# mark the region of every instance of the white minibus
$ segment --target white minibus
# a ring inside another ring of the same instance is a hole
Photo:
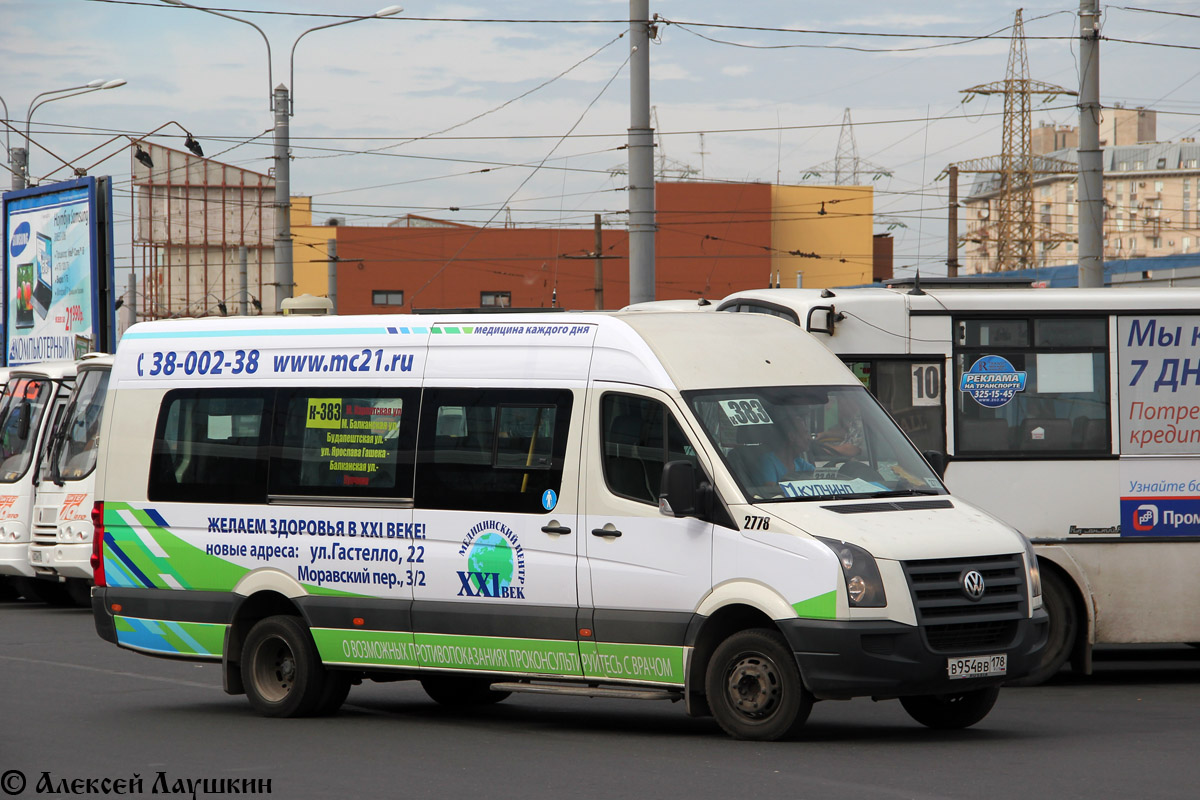
[[[34,579],[36,574],[29,562],[29,548],[32,530],[34,498],[40,474],[47,460],[50,436],[65,408],[75,378],[75,361],[51,361],[11,368],[5,396],[0,403],[0,576],[8,576],[11,585],[28,599],[57,603],[70,602],[65,588]]]
[[[29,546],[29,563],[38,578],[67,591],[72,600],[81,605],[89,605],[89,588],[92,582],[90,559],[92,552],[92,532],[91,511],[93,504],[94,469],[97,460],[101,417],[113,356],[101,354],[87,354],[77,365],[75,384],[60,422],[54,429],[35,495],[32,540]]]
[[[812,333],[850,366],[921,450],[945,454],[944,477],[952,492],[1015,526],[1031,539],[1039,559],[1050,628],[1042,662],[1025,682],[1042,682],[1067,664],[1088,674],[1095,644],[1200,642],[1200,616],[1195,613],[1193,574],[1200,559],[1200,325],[1200,290],[1183,288],[1023,289],[913,289],[757,290],[734,293],[717,304],[721,311],[766,313],[786,319]]]
[[[416,679],[435,702],[457,705],[493,703],[517,692],[681,700],[691,715],[712,715],[731,736],[769,741],[796,730],[819,699],[898,698],[912,718],[936,729],[971,726],[989,713],[1003,681],[1024,675],[1039,659],[1046,633],[1035,561],[1028,544],[1015,530],[947,492],[941,480],[847,368],[812,337],[789,324],[757,315],[674,313],[476,315],[449,312],[441,315],[159,321],[130,327],[117,350],[103,417],[96,482],[93,612],[100,636],[122,647],[154,655],[220,662],[227,693],[246,693],[253,707],[269,717],[332,713],[356,681]],[[812,451],[805,429],[854,406],[843,437],[862,449],[835,459]]]

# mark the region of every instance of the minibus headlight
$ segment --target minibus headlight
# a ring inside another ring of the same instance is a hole
[[[1042,593],[1039,562],[1035,552],[1029,540],[1022,535],[1021,537],[1025,547],[1026,560],[1029,566],[1030,585],[1032,597],[1039,597]]]
[[[881,608],[887,605],[883,583],[874,557],[864,549],[842,541],[820,537],[815,537],[832,550],[838,558],[846,583],[849,605],[853,608]]]

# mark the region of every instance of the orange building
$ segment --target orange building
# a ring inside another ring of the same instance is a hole
[[[338,313],[408,312],[424,308],[471,308],[484,306],[596,308],[595,232],[590,228],[480,228],[412,216],[390,227],[313,226],[306,197],[293,199],[295,294],[327,295],[328,280],[327,240],[336,239]],[[656,184],[657,231],[655,250],[656,299],[720,298],[734,291],[767,286],[782,279],[783,285],[830,286],[869,282],[872,276],[872,197],[870,187],[781,187],[756,183],[739,184],[690,182]],[[623,227],[602,229],[603,308],[618,308],[629,303],[628,235]]]

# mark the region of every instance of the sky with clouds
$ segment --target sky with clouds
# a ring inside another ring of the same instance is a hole
[[[408,212],[468,223],[589,227],[596,212],[611,226],[625,224],[625,145],[629,123],[628,2],[619,0],[508,0],[504,3],[408,1],[402,14],[313,32],[296,46],[294,83],[288,73],[288,55],[297,37],[309,28],[380,10],[384,0],[225,0],[205,6],[252,21],[265,31],[274,58],[269,80],[266,44],[252,28],[218,16],[151,0],[0,0],[0,93],[18,130],[35,95],[100,79],[124,78],[124,87],[44,104],[30,122],[35,146],[30,162],[33,177],[67,178],[54,156],[115,179],[118,242],[130,239],[128,138],[167,126],[155,141],[182,149],[177,123],[199,139],[207,156],[266,173],[272,154],[269,86],[290,83],[294,95],[292,192],[313,196],[316,218],[345,217],[349,224],[381,225]],[[837,0],[749,0],[740,4],[707,0],[651,0],[650,11],[663,18],[651,51],[651,98],[665,163],[709,180],[799,183],[830,172],[846,107],[851,110],[857,147],[876,191],[877,231],[893,230],[898,274],[944,272],[946,184],[935,178],[952,162],[999,153],[1003,99],[981,96],[964,103],[963,89],[1005,78],[1010,26],[1019,3],[1002,0]],[[1200,15],[1194,0],[1162,0],[1152,8],[1102,5],[1104,36],[1101,53],[1101,102],[1156,108],[1161,141],[1200,133]],[[1023,7],[1031,77],[1074,89],[1078,82],[1078,3]],[[1078,124],[1072,97],[1060,97],[1038,107],[1033,123]]]

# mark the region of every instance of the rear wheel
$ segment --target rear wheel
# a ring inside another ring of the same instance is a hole
[[[14,587],[9,579],[5,577],[0,577],[0,601],[11,601],[20,598],[20,592]]]
[[[925,726],[936,729],[962,729],[975,724],[983,719],[990,711],[998,698],[999,687],[995,686],[950,694],[901,697],[900,702],[907,713],[915,720]]]
[[[313,715],[321,710],[322,700],[331,705],[336,694],[325,695],[330,676],[321,663],[311,636],[302,621],[296,617],[281,615],[262,619],[252,627],[245,640],[240,668],[243,684],[252,707],[262,715],[270,717],[299,717]],[[343,693],[337,700],[337,706],[345,698]]]
[[[795,658],[783,637],[776,630],[752,629],[733,634],[717,647],[708,665],[705,683],[708,703],[718,723],[725,732],[737,739],[768,741],[784,737],[801,728],[811,710],[813,698],[804,688]]]
[[[1042,592],[1043,602],[1048,618],[1047,642],[1040,661],[1036,668],[1026,677],[1013,681],[1009,685],[1024,686],[1039,685],[1055,675],[1069,659],[1076,646],[1081,626],[1081,622],[1070,592],[1062,579],[1052,572],[1042,571]]]
[[[91,603],[90,591],[92,586],[91,582],[83,579],[68,579],[65,585],[65,589],[73,604],[80,607],[89,607]]]
[[[506,691],[495,691],[490,688],[491,680],[472,677],[450,676],[429,676],[421,678],[421,685],[429,697],[439,704],[454,707],[464,707],[488,705],[501,702],[512,694]]]

